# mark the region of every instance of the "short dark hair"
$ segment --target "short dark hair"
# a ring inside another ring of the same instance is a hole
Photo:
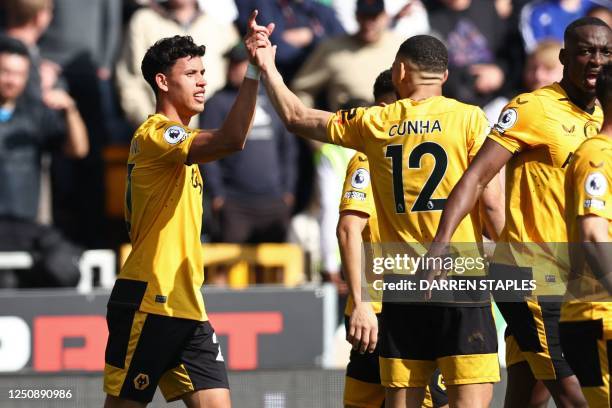
[[[596,87],[596,95],[604,110],[610,109],[612,106],[612,64],[605,64],[602,68],[597,78]]]
[[[591,17],[587,16],[575,20],[567,26],[564,32],[564,45],[566,48],[568,43],[576,38],[577,34],[576,32],[578,28],[586,26],[596,26],[605,27],[609,29],[611,28],[601,19],[595,17]]]
[[[373,91],[374,99],[376,100],[383,95],[390,93],[395,93],[395,89],[392,82],[392,78],[391,69],[386,70],[381,72],[376,79],[373,87]]]
[[[19,55],[29,59],[30,55],[28,50],[25,44],[19,40],[6,35],[0,34],[0,53],[13,54]]]
[[[428,72],[441,73],[446,72],[448,65],[448,52],[445,46],[441,41],[434,37],[429,35],[416,35],[403,42],[398,51],[397,55],[408,59],[415,64],[420,70]]]
[[[161,73],[167,74],[179,58],[200,56],[201,58],[205,53],[206,48],[202,45],[199,46],[195,44],[191,36],[182,36],[176,35],[174,36],[161,39],[148,49],[142,61],[141,68],[144,78],[157,95],[157,86],[155,80],[156,74]]]

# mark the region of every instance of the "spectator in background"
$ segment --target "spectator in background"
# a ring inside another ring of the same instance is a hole
[[[531,92],[535,90],[561,80],[563,76],[563,66],[559,59],[559,53],[562,47],[561,43],[555,40],[544,40],[538,44],[528,57],[524,70],[523,76],[524,92]]]
[[[598,18],[605,22],[608,26],[612,27],[612,12],[611,10],[612,4],[608,4],[608,6],[596,6],[590,9],[586,16]]]
[[[432,10],[430,14],[430,24],[433,31],[446,43],[449,54],[449,77],[444,86],[444,94],[449,97],[454,98],[466,103],[484,106],[502,93],[502,87],[506,81],[508,70],[508,45],[506,41],[508,33],[506,21],[498,15],[494,2],[489,0],[439,0],[439,7]]]
[[[565,29],[571,22],[579,18],[586,16],[589,10],[596,6],[604,6],[608,8],[612,7],[612,0],[532,0],[522,9],[521,16],[520,27],[526,51],[529,52],[533,51],[538,43],[545,39],[553,39],[562,43]]]
[[[208,191],[212,195],[212,210],[220,216],[220,240],[224,242],[245,243],[284,242],[293,205],[296,180],[296,150],[294,137],[288,133],[275,112],[262,86],[257,99],[254,121],[243,151],[214,162],[204,164],[204,176]],[[248,65],[248,56],[245,47],[239,42],[227,55],[229,62],[226,87],[215,94],[206,105],[206,109],[201,118],[201,128],[217,128],[222,125],[230,110],[237,95]]]
[[[253,9],[258,9],[260,21],[264,24],[274,22],[276,26],[270,38],[271,42],[277,45],[276,60],[280,71],[289,83],[304,61],[321,41],[327,38],[344,34],[342,26],[336,17],[334,10],[313,0],[237,0],[239,15],[239,27],[246,27],[246,21]]]
[[[198,4],[201,10],[217,21],[226,24],[233,24],[238,18],[238,11],[236,5],[234,1],[204,0],[198,0]]]
[[[292,88],[305,104],[311,107],[315,106],[315,100],[321,91],[325,93],[325,107],[333,112],[353,98],[371,101],[371,86],[378,74],[391,66],[398,48],[403,39],[388,30],[389,16],[385,13],[384,0],[358,0],[356,12],[359,28],[356,34],[329,39],[320,44],[305,62],[292,83]]]
[[[387,13],[390,17],[390,27],[396,34],[405,39],[415,35],[428,33],[430,29],[427,11],[424,7],[420,0],[385,0],[385,8]],[[355,14],[356,4],[356,0],[333,0],[332,3],[338,17],[347,33],[352,34],[358,31],[359,27]]]
[[[201,11],[196,0],[169,0],[160,4],[153,3],[149,6],[137,10],[132,17],[125,34],[124,46],[116,68],[116,76],[121,106],[129,122],[135,127],[155,111],[154,95],[148,84],[143,79],[140,70],[140,64],[147,49],[161,38],[176,35],[191,35],[196,43],[206,45],[206,75],[207,83],[206,92],[208,98],[225,85],[226,64],[223,56],[238,40],[237,30],[231,25],[221,23]],[[191,125],[197,126],[197,116],[193,116]]]
[[[39,205],[39,199],[41,167],[41,154],[45,151],[60,149],[67,157],[82,158],[88,153],[88,138],[86,129],[74,102],[67,93],[61,90],[48,90],[44,102],[27,94],[26,89],[30,68],[30,59],[28,50],[25,45],[16,39],[5,37],[0,40],[0,181],[0,238],[0,250],[30,250],[37,245],[43,230],[36,222]],[[75,277],[62,277],[62,266],[56,279],[35,275],[27,275],[28,283],[20,282],[21,286],[44,286],[64,283],[70,285],[76,284]]]
[[[6,27],[3,35],[17,39],[27,46],[30,60],[30,69],[27,86],[25,93],[33,98],[40,99],[43,91],[55,87],[61,72],[60,66],[50,61],[41,59],[37,42],[48,27],[52,19],[53,11],[53,0],[6,0]]]

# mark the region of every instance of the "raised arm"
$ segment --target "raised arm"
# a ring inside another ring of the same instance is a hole
[[[327,135],[327,124],[332,114],[331,112],[307,108],[301,101],[286,85],[281,75],[276,68],[275,62],[276,46],[253,49],[248,52],[255,52],[258,56],[257,60],[263,76],[266,89],[269,97],[275,109],[283,122],[289,131],[303,137],[328,143],[330,142]],[[266,35],[261,32],[256,34],[261,38]]]
[[[500,170],[512,157],[512,153],[493,140],[487,139],[469,166],[466,172],[459,181],[452,191],[446,203],[437,231],[434,242],[441,242],[445,243],[450,242],[452,236],[459,224],[463,219],[473,208],[486,187]]]
[[[192,143],[187,159],[187,163],[204,163],[224,157],[232,153],[243,149],[245,142],[253,121],[257,97],[259,80],[252,75],[247,75],[241,85],[235,101],[220,129],[208,130],[203,130],[197,135]],[[260,47],[270,46],[266,36],[274,29],[273,25],[265,27],[256,24],[257,9],[252,13],[249,23],[248,32],[245,38],[245,44],[249,50],[255,50]],[[250,53],[250,64],[257,64],[255,53]],[[265,36],[256,36],[258,32],[265,33]]]
[[[66,136],[63,147],[63,152],[67,157],[75,159],[81,159],[88,155],[89,149],[89,141],[88,132],[74,100],[65,91],[58,89],[53,89],[43,93],[43,99],[46,105],[51,109],[64,111],[66,132]]]

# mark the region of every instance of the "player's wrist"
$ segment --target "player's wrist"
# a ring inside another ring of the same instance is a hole
[[[249,62],[245,76],[245,78],[251,79],[257,81],[259,81],[261,76],[261,71],[259,67],[250,62]]]

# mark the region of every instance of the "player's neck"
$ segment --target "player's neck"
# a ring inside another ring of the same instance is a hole
[[[442,88],[438,85],[421,85],[423,86],[418,86],[411,92],[406,92],[404,95],[400,94],[401,98],[408,98],[417,101],[427,99],[431,97],[438,96],[442,96]]]
[[[602,134],[608,137],[608,138],[612,139],[612,115],[606,115],[600,131],[600,134]]]
[[[595,104],[595,99],[594,95],[588,94],[584,92],[576,87],[569,81],[564,78],[560,82],[561,87],[562,87],[568,96],[571,102],[573,103],[581,109],[587,112],[593,112]]]
[[[161,101],[157,103],[156,112],[165,116],[172,121],[178,122],[184,125],[184,126],[188,126],[191,119],[191,115],[188,115],[179,113],[175,106],[169,103],[165,103]]]

